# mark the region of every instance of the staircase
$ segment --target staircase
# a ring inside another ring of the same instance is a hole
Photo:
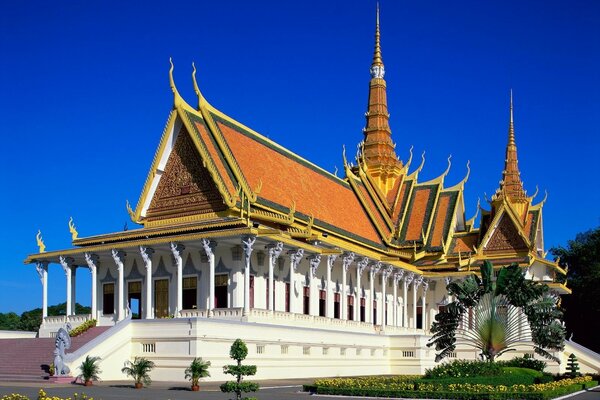
[[[48,376],[47,367],[53,360],[54,342],[55,338],[27,338],[25,339],[0,339],[0,381],[38,381]],[[71,348],[66,352],[69,353],[73,352],[111,327],[105,326],[101,327],[94,327],[79,336],[72,338]],[[76,376],[79,371],[71,371],[72,375]]]

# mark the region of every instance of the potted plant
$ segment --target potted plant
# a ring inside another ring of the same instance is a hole
[[[79,367],[81,373],[77,378],[81,378],[85,386],[92,386],[92,382],[99,380],[98,374],[102,373],[97,363],[100,359],[100,357],[92,357],[88,355]]]
[[[189,367],[185,371],[185,379],[189,379],[191,382],[191,391],[199,391],[199,379],[210,376],[208,369],[212,363],[209,361],[205,361],[201,358],[194,358]]]
[[[148,373],[155,367],[155,363],[143,357],[135,357],[133,362],[127,361],[121,371],[130,377],[134,379],[135,387],[137,389],[141,389],[144,385],[148,386],[151,382],[151,379]]]

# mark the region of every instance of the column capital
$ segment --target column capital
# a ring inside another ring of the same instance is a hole
[[[336,254],[332,254],[327,256],[327,267],[329,272],[331,272],[331,268],[332,269],[336,259],[337,259],[338,255]]]
[[[420,286],[424,279],[422,275],[420,275],[414,279],[413,282],[414,287],[417,288]]]
[[[370,270],[369,270],[371,277],[372,277],[377,274],[380,270],[382,266],[382,264],[380,261],[376,261],[370,265]]]
[[[217,245],[216,241],[204,238],[200,241],[204,249],[206,256],[209,257],[214,255],[214,251]]]
[[[272,243],[265,246],[265,248],[268,252],[270,258],[272,263],[276,262],[275,261],[280,255],[283,250],[283,243],[281,242],[275,242],[277,243]]]
[[[452,278],[450,277],[446,277],[445,276],[444,281],[446,285],[446,286],[450,284],[452,282]]]
[[[357,272],[359,276],[362,275],[363,272],[368,265],[370,260],[369,259],[368,257],[364,257],[358,261],[357,262]]]
[[[88,269],[92,272],[96,270],[97,266],[99,263],[99,256],[96,254],[91,254],[87,252],[84,255]]]
[[[312,254],[307,257],[309,261],[310,268],[311,272],[311,276],[314,277],[316,276],[316,272],[321,261],[321,255],[319,254]]]
[[[425,279],[424,278],[422,282],[424,294],[425,293],[428,291],[429,285],[429,281]]]
[[[139,248],[146,270],[151,267],[152,261],[152,256],[155,252],[153,248],[141,246]]]
[[[242,239],[242,243],[244,251],[245,261],[247,265],[250,262],[250,258],[252,253],[254,244],[256,241],[256,236],[252,236],[248,235],[250,236],[244,236]]]
[[[344,252],[342,256],[342,264],[345,271],[347,271],[352,262],[354,261],[355,257],[355,253],[351,252]]]
[[[180,243],[170,242],[170,248],[174,258],[179,262],[181,259],[181,254],[185,248],[185,246],[184,245]]]
[[[114,261],[120,271],[123,268],[126,255],[125,251],[120,250],[112,249],[111,253]]]
[[[43,274],[48,272],[47,271],[49,262],[45,260],[41,261],[36,261],[36,270],[42,283],[43,283]]]
[[[405,271],[402,269],[400,269],[400,270],[394,273],[394,277],[393,277],[395,285],[396,284],[398,284],[402,279],[404,275]]]
[[[404,282],[405,286],[411,285],[409,284],[413,281],[415,274],[412,272],[408,272],[410,273],[407,273],[404,279]]]
[[[61,255],[60,257],[59,255],[59,262],[65,273],[65,274],[69,274],[71,270],[72,265],[73,267],[74,259],[71,257],[65,257]]]
[[[295,272],[302,258],[304,253],[304,249],[300,248],[297,249],[288,251],[288,256],[289,254],[291,265],[291,267]]]
[[[382,274],[383,278],[387,280],[387,278],[391,275],[393,270],[393,266],[389,265],[387,265],[382,268]]]

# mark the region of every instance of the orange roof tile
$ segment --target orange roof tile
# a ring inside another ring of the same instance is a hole
[[[424,230],[424,224],[426,220],[429,202],[433,192],[431,187],[419,187],[414,190],[411,202],[411,208],[404,224],[406,228],[406,233],[404,239],[406,241],[415,241],[422,240],[422,233]]]
[[[308,216],[314,216],[316,222],[321,221],[333,228],[339,228],[350,234],[356,235],[381,246],[380,237],[350,186],[341,180],[329,175],[290,153],[286,152],[254,134],[214,116],[218,126],[250,187],[256,187],[262,179],[263,184],[259,199],[265,204],[271,203],[287,208],[295,201],[297,211]]]
[[[430,238],[430,246],[438,247],[443,245],[445,226],[446,228],[447,215],[450,207],[450,203],[451,197],[446,195],[439,198],[433,223],[433,227],[432,232]]]

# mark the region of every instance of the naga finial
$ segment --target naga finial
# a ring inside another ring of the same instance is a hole
[[[412,144],[409,150],[409,157],[405,165],[406,165],[407,172],[411,164],[413,157],[413,150],[414,146]]]
[[[169,75],[170,86],[172,91],[174,95],[174,102],[173,106],[176,107],[180,106],[183,102],[183,101],[176,87],[174,80],[173,74],[174,68],[174,64],[171,57],[169,59],[170,64]]]
[[[425,152],[424,150],[421,156],[422,160],[421,163],[415,172],[416,174],[420,173],[424,166],[425,162]]]
[[[449,172],[451,168],[451,163],[452,155],[450,154],[447,160],[448,165],[446,170],[445,171],[441,176],[445,178]]]
[[[36,235],[36,237],[37,245],[39,249],[39,253],[44,253],[46,247],[42,237],[41,230],[38,230],[38,232]]]
[[[348,164],[346,156],[346,150],[345,145],[342,145],[342,150],[343,148],[342,154],[344,166],[345,168],[349,165]]]
[[[128,200],[126,200],[126,208],[129,216],[132,222],[137,223],[138,223],[135,213],[130,204]]]
[[[69,229],[70,232],[72,237],[72,241],[78,239],[78,233],[76,229],[76,227],[73,220],[73,217],[71,216],[68,223]]]
[[[198,109],[199,109],[204,105],[205,101],[205,100],[199,88],[196,78],[196,69],[195,64],[196,63],[192,62],[193,71],[192,74],[192,78],[193,82],[194,90],[198,98]]]

